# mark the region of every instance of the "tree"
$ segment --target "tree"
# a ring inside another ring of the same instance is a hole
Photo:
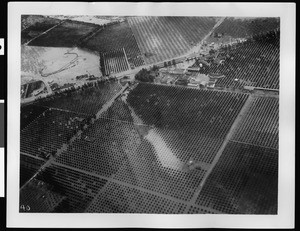
[[[168,66],[171,66],[172,65],[171,61],[168,61]]]
[[[174,65],[175,67],[176,63],[174,59],[172,61],[172,65]]]
[[[150,71],[149,71],[144,68],[138,72],[135,76],[135,79],[140,81],[143,82],[153,82],[155,77],[151,75],[150,76]]]
[[[153,65],[152,70],[153,71],[158,71],[159,69],[159,67],[155,65]]]
[[[167,67],[167,62],[164,62],[164,67]]]

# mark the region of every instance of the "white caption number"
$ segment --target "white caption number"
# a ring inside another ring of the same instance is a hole
[[[24,206],[26,205],[21,205],[20,208],[22,211],[28,211],[26,212],[30,211],[30,206],[28,205]]]

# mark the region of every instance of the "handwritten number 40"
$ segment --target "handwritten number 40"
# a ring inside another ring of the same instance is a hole
[[[20,208],[22,211],[26,211],[26,212],[30,211],[30,206],[28,205],[24,206],[26,205],[21,205]]]

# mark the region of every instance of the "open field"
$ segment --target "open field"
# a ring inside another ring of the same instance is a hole
[[[51,47],[29,46],[21,46],[21,80],[24,85],[27,81],[34,80],[41,80],[58,84],[60,86],[61,86],[67,83],[76,83],[76,76],[88,74],[98,77],[102,76],[100,69],[100,57],[97,53],[93,52],[86,51],[79,48],[65,48]]]
[[[216,23],[216,18],[200,17],[158,17],[146,16],[142,17],[138,16],[139,17],[130,17],[128,20],[144,58],[146,64],[150,64],[172,58],[183,54],[202,40],[207,33],[211,30]]]
[[[35,16],[29,15],[31,16],[22,15],[22,25],[21,40],[21,44],[23,44],[40,35],[44,32],[58,24],[61,23],[61,20],[42,16],[35,15]]]
[[[224,74],[226,77],[218,80],[216,84],[217,87],[230,87],[239,88],[245,86],[251,86],[264,88],[279,89],[279,61],[280,44],[279,40],[280,34],[279,32],[271,32],[265,35],[256,37],[254,40],[241,43],[221,49],[225,57],[223,64],[212,64],[209,69],[209,72]]]
[[[95,35],[89,39],[83,44],[80,46],[86,47],[91,50],[94,50],[100,53],[105,53],[110,52],[115,50],[119,50],[124,48],[129,62],[132,65],[136,67],[140,66],[144,64],[144,62],[135,38],[127,21],[122,22],[103,27],[105,28],[100,31]]]
[[[100,27],[98,25],[75,21],[67,20],[63,22],[63,23],[44,34],[30,42],[29,45],[33,46],[56,47],[71,47],[75,46],[86,36],[87,36],[97,30]]]
[[[56,18],[61,20],[65,20],[68,19],[74,21],[84,22],[89,23],[100,25],[103,25],[114,22],[118,22],[118,21],[122,20],[122,17],[114,16],[107,16],[89,15],[51,15],[50,17]]]

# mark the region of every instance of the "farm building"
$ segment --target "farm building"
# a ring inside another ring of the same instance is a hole
[[[200,72],[201,68],[199,67],[189,67],[188,66],[187,71],[192,72]]]
[[[220,73],[209,73],[208,76],[210,79],[220,79],[225,77],[226,76]]]

